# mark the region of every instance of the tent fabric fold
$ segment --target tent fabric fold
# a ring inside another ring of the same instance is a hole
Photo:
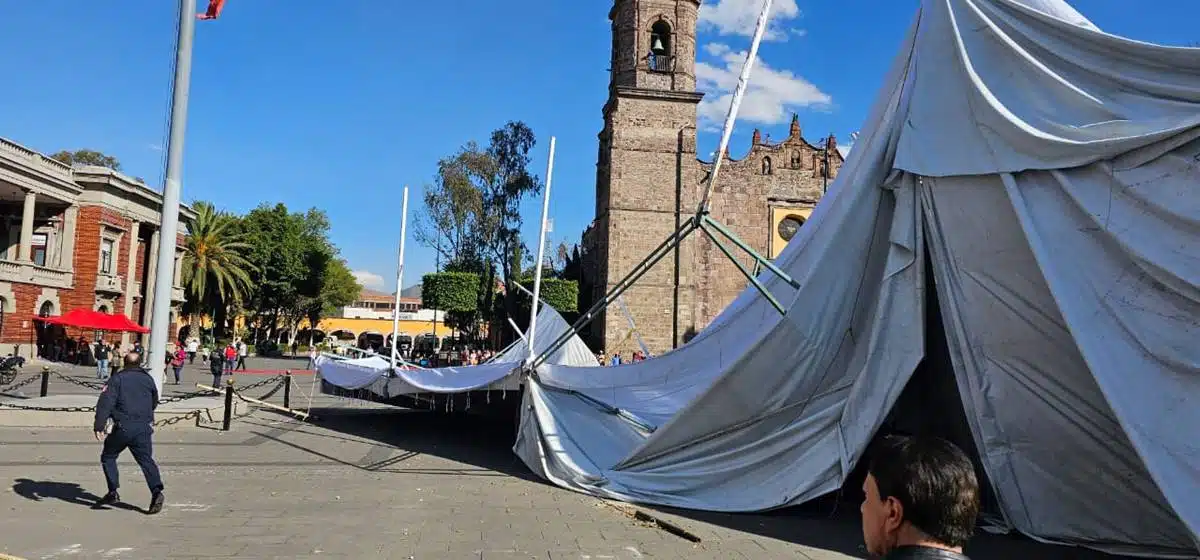
[[[915,370],[930,360],[925,347],[933,337],[944,338],[967,425],[1005,525],[1037,539],[1151,556],[1197,556],[1200,528],[1200,242],[1200,49],[1161,47],[1104,34],[1062,0],[924,0],[850,157],[813,215],[775,262],[801,285],[794,291],[768,273],[761,279],[775,294],[787,294],[788,312],[780,317],[754,289],[747,290],[688,345],[645,362],[599,369],[547,363],[527,383],[515,451],[537,474],[564,487],[614,499],[714,511],[759,511],[799,504],[841,487],[880,430]],[[925,319],[926,307],[935,296],[943,326],[933,329]]]

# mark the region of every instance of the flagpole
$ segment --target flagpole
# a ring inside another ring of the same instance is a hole
[[[537,354],[534,345],[539,302],[539,298],[548,220],[549,203],[555,152],[556,138],[552,136],[550,141],[546,180],[543,201],[537,258],[535,265],[535,274],[531,308],[531,317],[526,337],[528,341],[529,351],[527,363],[531,361]]]
[[[393,329],[391,347],[391,369],[396,370],[398,355],[398,337],[403,273],[407,217],[408,189],[406,185],[403,190],[401,232],[400,237],[396,286],[393,315]]]
[[[161,396],[165,372],[166,347],[169,340],[171,299],[171,294],[174,282],[173,274],[179,222],[182,168],[190,82],[196,6],[196,0],[180,0],[179,18],[175,72],[173,84],[165,182],[162,198],[160,237],[156,266],[157,273],[153,289],[154,298],[150,325],[149,362],[151,374]]]

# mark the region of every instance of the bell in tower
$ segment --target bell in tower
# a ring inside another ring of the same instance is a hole
[[[613,24],[613,86],[630,87],[647,90],[695,92],[695,30],[700,0],[615,0],[610,16]]]

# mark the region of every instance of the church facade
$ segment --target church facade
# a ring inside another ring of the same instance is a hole
[[[700,0],[616,0],[609,14],[613,38],[609,97],[603,109],[604,125],[599,135],[595,219],[583,235],[584,270],[595,301],[619,283],[696,212],[712,163],[696,158],[697,110],[703,94],[696,90],[696,31]],[[710,197],[711,216],[764,256],[774,259],[803,224],[844,161],[831,137],[814,144],[804,139],[798,118],[793,118],[787,139],[771,143],[756,129],[748,153],[740,159],[726,158]],[[657,263],[621,297],[623,305],[613,306],[591,325],[590,338],[596,347],[628,357],[640,339],[656,355],[685,342],[714,318],[748,285],[744,276],[722,251],[700,232],[695,232]],[[754,268],[753,260],[726,242],[748,271]]]

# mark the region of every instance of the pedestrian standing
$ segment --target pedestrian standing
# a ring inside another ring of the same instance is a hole
[[[194,337],[191,337],[187,344],[187,352],[188,360],[189,364],[193,364],[197,353],[199,349],[199,340]]]
[[[232,375],[234,368],[237,352],[233,343],[231,341],[224,349],[224,358],[223,360],[225,368],[225,372]]]
[[[104,341],[98,338],[95,343],[94,350],[94,356],[97,362],[97,375],[98,379],[104,380],[109,378],[109,363],[110,349]]]
[[[210,372],[213,377],[213,389],[220,390],[221,377],[225,369],[225,360],[224,353],[219,349],[214,349],[208,360],[210,368]]]
[[[152,448],[153,416],[159,400],[159,394],[154,380],[148,372],[140,366],[142,358],[138,353],[128,353],[124,359],[124,368],[109,379],[98,400],[93,428],[97,440],[104,442],[101,458],[101,463],[107,486],[107,493],[94,505],[98,508],[120,502],[117,457],[128,448],[142,470],[152,496],[147,513],[156,514],[160,512],[164,504],[163,485],[158,467],[153,458]],[[112,430],[106,434],[107,425],[110,418],[113,422]]]
[[[173,369],[175,378],[175,385],[179,385],[181,382],[181,374],[187,357],[187,353],[184,348],[182,340],[176,348],[174,354],[170,359],[170,364]]]
[[[246,359],[248,356],[248,345],[243,341],[239,341],[237,344],[237,349],[238,353],[237,362],[235,369],[246,370]]]
[[[315,371],[316,361],[318,354],[316,346],[310,346],[308,354],[308,365],[307,369],[311,371]]]

